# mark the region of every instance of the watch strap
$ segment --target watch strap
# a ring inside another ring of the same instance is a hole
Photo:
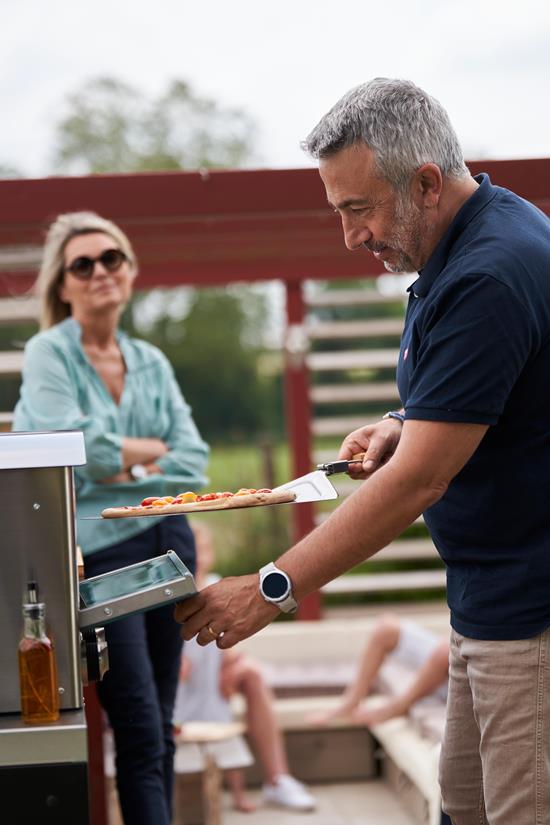
[[[394,419],[399,421],[403,424],[405,421],[405,415],[398,411],[389,411],[383,415],[382,419]]]

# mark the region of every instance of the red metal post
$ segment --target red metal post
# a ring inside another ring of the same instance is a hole
[[[96,685],[91,684],[84,688],[84,695],[88,743],[88,783],[90,818],[90,825],[108,825],[107,799],[104,771],[103,746],[103,724],[102,709],[98,699]]]
[[[285,341],[285,392],[286,418],[291,454],[292,477],[298,477],[310,471],[312,467],[311,440],[311,407],[309,393],[308,369],[306,364],[307,338],[305,327],[305,308],[303,296],[303,283],[299,281],[286,282],[287,327]],[[298,541],[310,532],[314,526],[314,504],[308,503],[293,507],[293,540]],[[298,612],[298,619],[313,620],[321,618],[321,601],[319,593],[314,593],[302,600]]]

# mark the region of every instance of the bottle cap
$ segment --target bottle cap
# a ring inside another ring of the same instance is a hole
[[[27,601],[23,603],[23,610],[24,616],[33,619],[43,618],[45,614],[45,604],[38,602],[38,586],[36,581],[30,580],[27,584]]]

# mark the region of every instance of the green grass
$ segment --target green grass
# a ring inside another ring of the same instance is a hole
[[[247,445],[211,445],[211,452],[208,473],[209,477],[208,488],[217,491],[229,490],[234,492],[241,487],[259,488],[266,487],[273,488],[289,479],[289,459],[288,448],[286,444],[273,444],[269,442],[262,443],[258,442]]]
[[[207,526],[212,534],[216,555],[216,570],[222,575],[236,575],[256,571],[262,565],[278,556],[290,546],[291,522],[291,511],[288,506],[281,505],[270,507],[251,508],[245,510],[213,511],[208,514],[193,516],[192,521]],[[241,487],[253,488],[274,487],[290,479],[288,447],[284,444],[252,443],[248,445],[211,445],[208,490],[236,492]]]

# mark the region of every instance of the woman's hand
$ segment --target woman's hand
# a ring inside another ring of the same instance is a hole
[[[98,479],[96,483],[104,484],[108,484],[127,483],[133,480],[128,470],[124,470],[119,473],[103,479]]]
[[[364,453],[362,464],[350,464],[349,475],[355,479],[363,479],[367,478],[388,461],[394,453],[400,440],[403,425],[399,420],[388,418],[374,424],[365,426],[354,431],[345,438],[340,449],[338,458],[342,460],[349,460],[359,453]]]

